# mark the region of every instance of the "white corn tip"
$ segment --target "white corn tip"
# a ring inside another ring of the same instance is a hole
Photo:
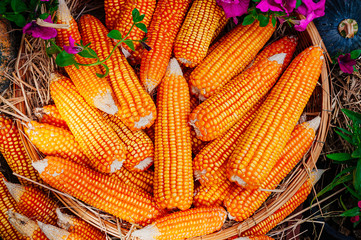
[[[58,220],[57,224],[62,228],[66,230],[68,230],[72,225],[73,227],[73,219],[74,217],[67,214],[61,212],[59,207],[58,209],[57,207],[56,211],[56,215],[57,213]]]
[[[44,233],[49,240],[65,240],[69,237],[70,233],[69,232],[65,230],[54,226],[49,224],[45,224],[41,222],[37,221],[38,224],[43,233]]]
[[[144,170],[150,166],[153,162],[153,157],[148,157],[146,158],[140,162],[134,167],[135,169]]]
[[[125,161],[124,159],[120,161],[119,162],[116,158],[112,163],[110,167],[111,168],[110,173],[113,173],[122,168],[123,164],[124,160]]]
[[[39,228],[35,221],[31,220],[27,217],[23,215],[12,211],[13,210],[8,210],[8,213],[7,211],[9,221],[14,228],[20,233],[26,237],[27,237],[27,239],[32,237],[34,232]]]
[[[320,125],[321,117],[318,116],[313,119],[307,122],[308,123],[310,128],[311,128],[316,132]]]
[[[183,76],[183,73],[181,68],[177,60],[175,59],[177,58],[172,58],[169,63],[167,69],[170,73],[175,75],[179,75]]]
[[[244,180],[239,177],[235,175],[233,175],[230,180],[237,183],[239,186],[245,187],[247,184]]]
[[[137,122],[135,122],[134,127],[138,129],[141,129],[148,125],[153,119],[153,115],[151,112],[150,114],[144,117],[140,117],[139,121]]]
[[[45,159],[33,162],[32,161],[32,166],[40,173],[38,174],[42,174],[45,170],[45,169],[48,165],[48,161],[45,157]]]
[[[285,53],[279,53],[281,54],[276,54],[268,58],[269,61],[275,61],[279,64],[282,65],[284,62],[285,58],[287,54]]]
[[[157,225],[151,224],[141,229],[134,231],[131,235],[132,237],[136,237],[142,240],[154,240],[161,234],[156,226]]]
[[[25,187],[20,184],[17,184],[8,182],[3,179],[6,186],[8,190],[16,202],[19,202],[22,195],[25,191]]]
[[[312,185],[315,185],[321,177],[326,170],[324,169],[320,169],[316,170],[313,170],[311,173],[310,177],[312,181]]]

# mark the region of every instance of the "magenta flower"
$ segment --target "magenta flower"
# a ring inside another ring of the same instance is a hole
[[[289,16],[296,6],[296,4],[297,0],[262,0],[257,4],[256,8],[260,9],[263,12],[273,11],[275,12],[277,11],[284,12]]]
[[[306,17],[306,19],[301,20],[298,25],[295,25],[295,29],[298,31],[304,31],[307,27],[307,26],[312,20],[316,18],[321,17],[325,14],[325,4],[326,0],[321,0],[317,3],[316,3],[312,0],[303,0],[301,5],[296,9],[296,12],[300,13]]]
[[[356,60],[352,59],[351,60],[351,55],[352,54],[348,53],[344,55],[340,55],[338,58],[338,61],[341,71],[345,73],[352,74],[353,72],[353,66],[356,65]]]
[[[353,223],[358,222],[360,218],[358,217],[360,216],[353,216],[355,217],[351,217],[350,221]]]
[[[238,21],[237,16],[241,16],[246,13],[247,13],[250,0],[216,0],[217,4],[221,6],[223,9],[227,18],[231,18],[232,17],[235,23],[238,24]]]
[[[358,202],[358,207],[361,208],[361,201]]]
[[[70,35],[69,38],[69,42],[70,46],[63,46],[63,48],[67,53],[72,54],[76,54],[82,51],[83,49],[83,48],[79,46],[75,46],[75,41]]]
[[[56,37],[57,34],[57,30],[53,28],[49,27],[44,27],[37,24],[35,20],[28,23],[26,24],[23,29],[23,33],[31,35],[35,38],[43,38],[41,39],[47,40]],[[51,19],[51,18],[50,14],[44,21],[49,23],[53,23]]]

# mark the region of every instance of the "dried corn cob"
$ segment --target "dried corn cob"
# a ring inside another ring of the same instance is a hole
[[[15,201],[8,190],[5,184],[5,179],[2,173],[0,171],[0,237],[4,239],[5,240],[10,240],[14,239],[19,240],[25,240],[26,238],[21,235],[11,224],[8,219],[7,211],[12,208],[14,211],[18,211],[18,209]]]
[[[210,208],[196,208],[190,209],[183,211],[170,214],[164,217],[158,219],[150,225],[142,229],[134,231],[131,235],[143,240],[152,240],[150,239],[164,240],[168,239],[175,240],[189,238],[203,235],[211,233],[216,231],[220,229],[226,219],[226,211],[221,207],[214,207]]]
[[[5,182],[6,185],[13,198],[14,198],[17,204],[18,210],[17,212],[26,216],[34,220],[38,220],[47,223],[52,224],[56,224],[57,217],[55,210],[59,206],[48,194],[33,186],[21,186],[23,185],[7,182]]]
[[[220,35],[223,30],[227,24],[228,20],[227,18],[221,18],[219,22],[217,23],[216,30],[215,30],[213,35],[212,37],[211,44],[215,42],[219,37],[220,39]],[[209,49],[208,48],[207,54],[209,53]]]
[[[119,110],[118,116],[122,119],[123,123],[132,130],[136,130],[143,129],[152,125],[156,117],[156,108],[154,102],[141,85],[134,71],[127,61],[124,55],[116,48],[111,57],[105,63],[109,68],[109,79],[117,100],[121,107]],[[91,42],[93,48],[97,53],[101,60],[105,59],[111,52],[113,48],[113,44],[110,38],[107,37],[108,31],[98,19],[90,15],[83,15],[80,19],[79,24],[81,33],[85,44]]]
[[[32,121],[25,124],[24,129],[25,134],[27,135],[29,139],[35,146],[35,147],[45,155],[56,156],[68,159],[77,163],[85,165],[89,163],[88,157],[86,157],[72,133],[68,130],[47,124],[43,123],[39,123],[35,121]]]
[[[122,8],[122,11],[120,15],[116,20],[116,24],[113,28],[119,30],[122,36],[126,36],[130,29],[133,23],[132,15],[132,11],[135,7],[139,11],[141,15],[144,14],[145,16],[142,22],[148,28],[152,18],[153,13],[156,7],[156,0],[134,0],[130,1],[126,1]],[[138,40],[143,39],[146,33],[136,27],[134,27],[128,36],[129,39]],[[134,42],[134,47],[137,53],[142,49],[140,42]],[[124,47],[131,53],[133,52],[129,47],[124,44]]]
[[[265,234],[273,228],[285,218],[290,214],[302,203],[306,200],[312,189],[312,187],[320,178],[324,171],[325,170],[318,170],[318,172],[313,171],[310,177],[288,201],[284,205],[271,215],[267,218],[251,228],[246,231],[241,233],[241,236],[255,236]]]
[[[309,148],[310,148],[315,137],[315,133],[320,123],[320,117],[317,117],[309,122],[305,122],[296,126],[291,135],[291,136],[282,152],[280,157],[268,176],[265,181],[261,184],[260,189],[244,189],[236,185],[231,189],[225,199],[224,204],[229,213],[229,217],[238,221],[242,221],[251,216],[263,203],[271,193],[270,191],[263,191],[266,190],[274,190],[281,181],[294,167],[307,152]]]
[[[107,28],[111,30],[114,29],[116,24],[117,20],[121,14],[123,9],[122,9],[124,5],[125,5],[127,1],[125,0],[104,0],[105,20],[105,21]]]
[[[194,129],[192,127],[191,132],[192,151],[192,152],[195,156],[196,155],[209,143],[206,141],[202,141],[202,140],[197,138],[197,135]],[[193,95],[191,95],[190,98],[190,112],[192,112],[200,103],[199,99]],[[185,78],[187,79],[186,76]]]
[[[196,68],[192,73],[190,77],[191,92],[197,95],[202,100],[204,100],[212,95],[230,80],[241,72],[252,60],[272,35],[275,29],[270,22],[266,27],[260,27],[257,20],[253,24],[245,26],[239,25],[228,34],[227,37],[222,38],[221,42]]]
[[[81,219],[81,218],[69,215],[61,212],[59,208],[57,208],[56,211],[58,219],[58,225],[62,228],[66,230],[71,233],[76,233],[80,235],[85,239],[94,240],[106,240],[106,234],[101,232],[100,230]]]
[[[125,158],[125,153],[126,149],[124,145],[113,130],[107,124],[105,120],[97,110],[86,103],[85,101],[76,90],[74,86],[69,79],[57,73],[51,75],[51,82],[50,87],[51,95],[62,117],[67,123],[76,140],[85,154],[89,159],[91,166],[102,172],[114,172],[122,167],[122,164]]]
[[[275,164],[288,140],[305,106],[315,87],[319,77],[323,60],[322,49],[318,47],[310,47],[297,56],[292,62],[270,93],[266,100],[257,113],[251,124],[247,129],[228,162],[228,177],[231,181],[235,181],[240,185],[249,188],[257,188],[265,179]]]
[[[153,15],[152,20],[147,33],[148,40],[147,44],[152,48],[150,51],[146,51],[142,56],[140,70],[140,78],[148,93],[152,93],[153,91],[161,81],[166,71],[168,62],[171,57],[173,42],[177,35],[189,6],[192,0],[159,0],[156,9]]]
[[[10,119],[0,114],[0,151],[4,157],[13,172],[38,182],[42,182],[36,170],[31,166],[31,160],[28,155],[21,139],[20,133],[14,122]],[[31,183],[23,179],[18,180],[24,185],[28,185]]]
[[[273,238],[269,237],[266,235],[259,235],[259,236],[243,237],[241,237],[233,239],[234,240],[274,240]]]
[[[76,233],[71,233],[65,230],[54,226],[49,224],[45,224],[39,221],[37,222],[40,228],[49,240],[88,240],[81,235]]]
[[[269,58],[262,61],[245,71],[240,75],[235,78],[225,86],[216,94],[211,98],[201,104],[193,110],[188,121],[194,128],[197,134],[197,137],[205,141],[210,141],[222,135],[243,117],[261,98],[265,96],[275,83],[281,72],[282,65],[286,54],[277,54]]]
[[[8,213],[9,221],[16,230],[22,235],[24,239],[39,240],[48,240],[48,239],[42,231],[37,223],[26,216],[18,213],[11,210],[9,210]]]
[[[149,223],[161,214],[153,200],[152,196],[144,191],[136,190],[121,183],[105,174],[103,174],[64,159],[49,156],[45,159],[33,163],[33,165],[38,171],[43,180],[51,186],[63,192],[65,192],[92,206],[109,213],[131,223],[145,224]]]
[[[153,177],[154,173],[153,171],[148,169],[148,170],[141,172],[132,172],[128,170],[125,168],[121,168],[121,169],[109,175],[110,177],[114,178],[123,183],[136,189],[141,189],[139,190],[145,191],[151,194],[153,194]]]
[[[146,133],[153,143],[155,142],[155,134],[154,123],[151,127],[144,129],[145,134]]]
[[[188,84],[184,78],[180,67],[176,59],[174,58],[170,60],[166,74],[159,87],[157,95],[158,117],[155,124],[155,154],[154,165],[155,169],[154,182],[154,194],[157,204],[162,208],[166,208],[171,209],[176,207],[182,210],[188,209],[192,205],[193,187],[192,164],[192,158],[190,136],[190,128],[187,123],[190,109]]]
[[[178,61],[188,67],[195,67],[205,58],[213,36],[220,22],[225,22],[226,18],[223,10],[216,2],[216,0],[195,0],[190,8],[179,32],[175,40],[174,47],[174,54]]]
[[[226,161],[231,155],[235,148],[237,142],[240,137],[247,127],[251,122],[254,117],[255,112],[259,109],[265,98],[263,98],[254,106],[227,132],[218,138],[207,144],[196,156],[193,161],[193,166],[195,179],[200,181],[201,185],[209,185],[218,182],[217,178],[215,178],[216,173],[221,165],[223,165]]]
[[[123,142],[127,148],[126,159],[123,165],[130,171],[143,171],[149,168],[153,163],[154,151],[154,147],[153,143],[149,137],[141,130],[136,131],[132,131],[116,116],[104,114],[103,115],[107,122],[117,134],[118,136]]]
[[[101,68],[98,64],[97,66],[80,66],[77,68],[74,66],[67,66],[65,69],[80,93],[84,98],[88,104],[110,114],[114,114],[118,112],[118,109],[115,103],[112,95],[113,93],[111,88],[106,78],[100,78],[95,74],[101,72]],[[59,3],[59,8],[57,12],[58,23],[65,23],[70,24],[70,28],[66,29],[59,29],[57,36],[57,44],[60,46],[69,45],[69,39],[70,35],[74,39],[75,43],[80,43],[81,38],[77,24],[71,15],[69,10],[64,0],[60,0]],[[86,64],[94,62],[95,59],[82,58],[82,57],[76,54],[76,61]]]
[[[63,128],[69,130],[69,129],[65,121],[60,115],[60,114],[55,105],[47,105],[40,108],[35,108],[34,113],[35,115],[38,119],[40,123],[46,123],[54,126]]]

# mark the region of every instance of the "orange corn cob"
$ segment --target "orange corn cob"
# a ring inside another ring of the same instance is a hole
[[[121,107],[118,113],[124,124],[132,130],[136,130],[143,129],[152,125],[156,117],[156,108],[154,103],[149,94],[148,95],[140,83],[134,71],[127,61],[124,55],[116,48],[111,57],[105,63],[109,68],[109,78],[116,97]],[[110,53],[113,48],[113,44],[110,38],[107,37],[108,31],[98,19],[90,15],[83,15],[80,19],[79,24],[84,43],[92,43],[92,47],[97,53],[101,60],[105,59]]]
[[[126,1],[122,9],[120,16],[116,19],[116,23],[114,29],[119,30],[122,36],[126,36],[130,29],[133,23],[132,12],[134,8],[138,8],[140,15],[144,14],[145,16],[141,23],[145,24],[147,29],[151,21],[153,13],[156,7],[156,0],[133,0],[131,1]],[[146,33],[136,27],[134,27],[128,36],[129,39],[138,40],[143,39]],[[141,50],[142,48],[139,42],[134,42],[134,47],[137,52]],[[124,47],[131,53],[133,52],[129,47],[124,44]]]
[[[267,218],[251,228],[246,231],[241,233],[241,236],[255,236],[265,234],[268,232],[284,219],[290,214],[302,203],[306,200],[312,189],[312,187],[320,178],[324,170],[318,170],[318,172],[312,172],[310,177],[298,190],[284,205],[271,215]]]
[[[156,205],[151,195],[144,191],[136,190],[123,184],[107,175],[82,166],[64,159],[49,156],[45,159],[33,163],[33,166],[38,170],[41,177],[46,183],[60,191],[65,192],[92,206],[122,219],[131,223],[136,223],[144,225],[151,222],[161,214]]]
[[[234,240],[274,240],[273,238],[269,237],[266,235],[259,235],[259,236],[243,237],[241,237],[233,239]]]
[[[141,172],[132,172],[128,170],[125,168],[121,168],[121,169],[109,175],[110,177],[114,178],[123,183],[136,189],[139,189],[148,192],[148,193],[153,194],[153,177],[154,173],[153,171],[148,169],[148,170]]]
[[[257,188],[264,181],[275,164],[288,140],[304,108],[316,85],[320,75],[323,58],[323,50],[319,47],[311,47],[305,50],[294,59],[268,96],[266,100],[258,111],[255,117],[250,125],[247,129],[228,162],[228,177],[231,181],[235,181],[240,185],[249,188]]]
[[[38,182],[42,182],[38,174],[32,166],[31,164],[31,160],[28,155],[21,139],[20,133],[14,122],[10,119],[0,114],[0,152],[4,157],[13,172],[14,172],[30,179]],[[19,181],[24,185],[29,185],[30,182],[21,178]]]
[[[51,82],[50,87],[51,95],[62,117],[67,123],[76,140],[79,144],[82,150],[89,159],[91,166],[102,172],[114,172],[122,167],[122,164],[125,159],[125,153],[126,149],[124,145],[102,116],[99,111],[87,104],[77,91],[69,79],[56,73],[51,75]]]
[[[24,132],[39,151],[46,155],[62,157],[73,161],[79,164],[88,164],[88,160],[80,147],[78,142],[75,139],[72,133],[68,130],[51,125],[43,123],[39,123],[35,121],[32,121],[25,124],[24,128]]]
[[[261,98],[265,96],[275,83],[280,74],[284,58],[286,54],[277,54],[262,61],[245,71],[230,82],[211,98],[201,104],[193,110],[188,121],[194,128],[197,134],[197,137],[205,141],[210,141],[222,135],[243,117]]]
[[[190,77],[190,82],[192,93],[197,95],[200,99],[204,100],[212,95],[234,77],[247,67],[247,66],[261,49],[272,35],[275,29],[270,22],[266,27],[260,27],[257,20],[253,24],[245,26],[239,25],[234,29],[225,37],[221,39],[222,42],[200,63],[192,73]]]
[[[195,0],[190,8],[174,43],[174,54],[178,61],[188,67],[196,67],[205,57],[212,39],[219,24],[219,22],[224,22],[226,18],[223,10],[216,2],[216,0]]]
[[[101,73],[101,69],[99,65],[95,66],[80,66],[77,68],[74,66],[69,66],[65,67],[66,72],[67,72],[80,93],[88,103],[90,105],[110,114],[114,114],[118,112],[118,109],[114,101],[112,94],[112,90],[106,78],[99,78],[95,73]],[[64,0],[60,0],[59,3],[59,7],[57,14],[58,23],[65,23],[71,26],[67,29],[58,29],[58,33],[56,38],[58,46],[70,45],[69,40],[70,35],[74,39],[75,43],[80,43],[81,38],[77,24],[73,18]],[[79,55],[74,56],[78,62],[86,64],[93,63],[94,59],[83,58]]]
[[[200,181],[201,185],[209,185],[218,181],[215,177],[216,173],[222,164],[223,165],[226,161],[231,155],[235,148],[236,144],[240,137],[247,127],[251,122],[254,117],[255,112],[259,109],[264,100],[264,97],[250,110],[228,131],[218,138],[207,144],[196,156],[193,161],[193,167],[195,179]]]
[[[105,20],[106,25],[109,30],[110,30],[114,29],[117,21],[121,15],[123,8],[123,6],[129,1],[123,0],[104,0]]]
[[[81,235],[76,233],[71,233],[65,230],[54,226],[49,224],[45,224],[38,221],[39,222],[37,222],[40,228],[49,240],[87,240],[87,238],[85,238]]]
[[[191,0],[159,0],[156,9],[153,15],[152,20],[147,33],[148,40],[147,44],[152,48],[150,51],[145,51],[142,56],[140,70],[140,78],[148,93],[152,93],[153,91],[161,81],[166,72],[167,65],[171,57],[173,44],[191,2]]]
[[[191,132],[192,151],[192,152],[195,156],[196,155],[209,143],[206,141],[202,141],[202,140],[197,138],[197,135],[194,129],[192,127]],[[192,112],[200,103],[199,99],[193,95],[191,95],[190,98],[190,112]],[[186,76],[185,78],[187,79]]]
[[[24,215],[14,212],[10,209],[8,212],[9,221],[12,225],[23,237],[23,239],[40,240],[49,240],[41,230],[38,224]],[[18,240],[14,238],[13,238],[11,239]]]
[[[223,30],[227,24],[228,20],[227,18],[221,18],[219,22],[217,23],[216,30],[215,29],[214,33],[212,37],[211,44],[213,43],[218,39],[216,38],[220,38],[220,35]],[[209,52],[209,47],[207,53],[208,54]]]
[[[268,176],[265,181],[261,184],[260,189],[244,189],[236,185],[231,189],[225,199],[224,204],[231,218],[237,221],[243,221],[252,215],[263,203],[272,192],[264,190],[274,190],[282,180],[295,166],[299,161],[307,152],[311,146],[315,137],[315,132],[320,124],[320,117],[317,117],[309,122],[305,122],[296,126],[291,135],[291,136],[282,152],[280,157]]]
[[[127,149],[126,158],[125,162],[123,164],[128,170],[133,171],[143,171],[147,169],[151,166],[153,162],[154,152],[154,147],[153,143],[146,133],[141,130],[136,131],[132,131],[116,116],[104,114],[103,115],[107,122],[117,134],[119,138],[123,141]]]
[[[83,220],[81,218],[69,215],[61,212],[59,208],[57,208],[56,211],[58,219],[58,225],[62,228],[66,230],[71,233],[76,233],[80,235],[85,239],[92,240],[106,240],[106,234],[101,232],[99,229],[89,224]]]
[[[153,143],[155,142],[155,134],[154,123],[151,127],[144,129],[145,134],[146,133]]]
[[[17,205],[16,202],[11,195],[7,188],[5,184],[5,178],[1,171],[0,174],[0,237],[4,239],[5,240],[10,240],[14,239],[19,240],[25,240],[26,238],[21,235],[11,224],[8,219],[8,215],[7,212],[9,209],[13,209],[14,211],[18,211]]]
[[[54,126],[63,128],[69,130],[69,129],[64,119],[61,118],[60,114],[57,109],[55,105],[47,105],[40,108],[35,108],[34,111],[35,116],[37,117],[40,123],[46,123]]]
[[[231,184],[232,184],[229,180],[225,178],[223,182],[217,184],[213,184],[209,186],[199,186],[195,191],[196,193],[194,197],[193,203],[195,207],[202,207],[221,206],[222,204],[224,199],[228,193],[231,188]]]
[[[38,220],[47,223],[52,224],[56,224],[57,217],[55,210],[59,205],[50,197],[48,193],[46,193],[39,189],[33,186],[21,186],[23,185],[7,182],[5,182],[6,185],[13,198],[14,198],[17,204],[19,214],[24,214],[24,215],[34,220]]]
[[[158,219],[151,224],[144,228],[133,232],[131,236],[137,237],[142,240],[152,239],[163,240],[169,239],[176,240],[200,236],[214,232],[221,229],[226,218],[226,211],[221,207],[215,207],[209,208],[203,207],[205,208],[195,208],[170,214],[164,217]]]
[[[188,209],[192,205],[193,187],[192,164],[192,158],[190,136],[190,128],[187,123],[190,108],[188,84],[184,78],[180,67],[176,59],[174,58],[170,60],[166,74],[161,83],[157,95],[158,117],[155,124],[155,154],[154,165],[155,169],[154,182],[154,194],[157,204],[162,208],[166,208],[171,209],[176,207],[182,210]]]

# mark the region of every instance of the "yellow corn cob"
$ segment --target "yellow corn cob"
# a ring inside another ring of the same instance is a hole
[[[54,126],[63,128],[69,130],[69,129],[64,119],[61,118],[60,114],[57,109],[55,105],[47,105],[40,108],[35,108],[34,111],[35,116],[37,117],[40,123],[46,123]]]
[[[211,44],[215,42],[218,39],[216,38],[220,38],[220,35],[224,28],[227,24],[228,20],[227,18],[221,18],[219,22],[217,23],[216,30],[215,29],[214,33],[212,37]],[[207,53],[208,54],[209,52],[209,47]]]
[[[126,158],[125,162],[123,164],[128,170],[133,171],[143,171],[149,168],[153,164],[154,152],[154,147],[153,143],[146,133],[141,130],[136,131],[132,131],[116,116],[104,114],[103,115],[107,122],[117,134],[119,138],[123,141],[127,149]]]
[[[165,76],[162,80],[157,95],[158,117],[155,124],[155,154],[154,165],[155,169],[154,182],[154,196],[157,203],[161,208],[178,208],[182,210],[188,209],[192,205],[193,187],[192,164],[192,158],[190,136],[190,128],[187,123],[190,109],[188,84],[184,78],[180,67],[176,59],[172,58],[170,62]]]
[[[235,181],[240,185],[249,188],[257,188],[264,181],[279,157],[291,134],[304,108],[316,85],[320,75],[323,58],[323,50],[319,47],[310,47],[298,55],[292,62],[270,93],[241,139],[238,143],[236,148],[228,162],[228,177],[231,181]]]
[[[29,139],[35,146],[35,147],[45,155],[56,156],[68,159],[77,163],[86,165],[90,162],[83,152],[78,143],[75,139],[72,133],[68,130],[47,124],[43,123],[39,123],[35,121],[32,121],[25,124],[24,129],[25,134],[27,135]]]
[[[10,119],[0,114],[0,152],[4,157],[13,172],[38,182],[42,182],[38,174],[32,166],[31,164],[31,160],[28,155],[21,139],[20,133],[14,122]],[[27,185],[31,184],[30,182],[21,178],[19,180],[23,185]]]
[[[273,238],[269,237],[266,235],[259,235],[259,236],[243,237],[241,237],[233,239],[234,240],[274,240]]]
[[[11,195],[7,188],[5,184],[5,179],[1,171],[0,173],[0,237],[4,239],[5,240],[10,240],[14,239],[19,240],[25,240],[26,238],[21,235],[11,224],[8,219],[8,215],[7,212],[9,209],[13,209],[14,211],[18,211],[18,208],[16,202]]]
[[[263,98],[254,106],[227,132],[218,138],[207,144],[196,156],[193,161],[193,167],[195,179],[200,181],[201,185],[209,185],[218,182],[217,178],[215,176],[218,170],[226,161],[231,155],[235,148],[237,142],[240,137],[247,127],[251,122],[254,117],[255,112],[259,109],[265,98]]]
[[[153,194],[153,177],[154,173],[153,171],[148,169],[148,170],[141,172],[132,172],[128,170],[125,168],[121,168],[121,169],[109,175],[110,177],[114,178],[123,183],[136,189],[141,189],[139,190],[145,191],[151,194]]]
[[[192,152],[195,156],[196,155],[209,143],[206,141],[202,141],[202,140],[197,138],[197,135],[194,129],[192,127],[191,132],[192,151]],[[190,112],[192,112],[200,103],[199,99],[193,95],[191,95],[190,98]],[[185,78],[187,81],[186,75]]]
[[[202,207],[221,206],[222,204],[224,199],[228,193],[231,188],[231,184],[233,184],[227,179],[225,177],[223,182],[217,184],[213,184],[209,186],[199,186],[195,191],[196,193],[194,197],[193,203],[195,207]]]
[[[270,216],[256,225],[246,231],[241,233],[241,236],[255,236],[265,234],[268,232],[284,219],[290,214],[302,203],[306,200],[312,189],[312,187],[320,178],[324,171],[325,170],[318,170],[318,172],[312,172],[310,177],[299,189],[284,205]]]
[[[156,9],[153,15],[152,20],[147,33],[148,40],[147,44],[152,48],[150,51],[144,51],[141,61],[140,72],[140,79],[148,92],[148,93],[152,93],[153,91],[161,81],[166,71],[168,63],[171,57],[173,43],[180,28],[191,1],[192,0],[159,0]]]
[[[55,210],[59,205],[50,197],[48,193],[46,193],[39,189],[33,186],[21,186],[23,185],[7,182],[5,182],[6,185],[13,198],[14,198],[17,204],[19,214],[24,214],[24,215],[34,220],[38,220],[47,223],[52,224],[56,224],[56,220],[57,218]]]
[[[57,73],[51,75],[51,82],[50,87],[51,95],[62,117],[67,123],[76,140],[79,144],[82,150],[89,159],[91,166],[102,172],[114,172],[122,167],[122,164],[125,159],[125,153],[126,149],[124,145],[102,116],[99,111],[87,104],[77,91],[69,79]]]
[[[142,229],[134,231],[131,236],[137,237],[142,240],[154,239],[161,240],[177,240],[199,236],[211,233],[221,229],[226,218],[226,211],[221,207],[215,207],[209,208],[203,207],[205,208],[195,208],[170,214],[164,217],[158,219],[150,225]]]
[[[23,238],[34,240],[48,240],[48,239],[42,231],[37,223],[26,216],[18,213],[11,210],[9,210],[8,213],[9,221],[12,225],[18,232],[22,234]],[[18,240],[14,238],[13,238],[13,240]]]
[[[158,209],[151,195],[144,191],[134,189],[123,184],[107,175],[82,166],[64,159],[49,156],[45,159],[33,163],[33,166],[38,170],[41,177],[46,183],[60,191],[65,192],[92,206],[122,219],[131,223],[136,223],[144,225],[151,222],[157,217],[162,214]]]
[[[156,6],[156,0],[133,0],[131,1],[126,1],[123,6],[122,11],[120,15],[116,20],[115,29],[119,30],[122,36],[126,36],[130,29],[133,23],[132,14],[132,9],[137,8],[142,16],[143,13],[145,16],[142,22],[148,28],[152,18],[152,16]],[[134,27],[128,36],[129,39],[138,40],[143,39],[146,33],[136,27]],[[142,48],[139,42],[134,42],[134,48],[138,53]],[[124,44],[124,47],[131,53],[133,52],[129,47]]]
[[[101,69],[99,65],[95,66],[80,66],[77,68],[74,66],[67,66],[65,69],[80,93],[84,98],[88,104],[110,114],[114,114],[118,112],[118,109],[115,103],[112,95],[113,93],[111,88],[106,78],[99,78],[95,73],[101,73]],[[64,0],[59,0],[59,7],[57,14],[58,23],[65,23],[71,26],[67,29],[58,29],[58,33],[56,39],[59,46],[69,45],[69,35],[74,39],[75,43],[80,43],[81,38],[77,24],[71,15],[69,10]],[[89,59],[76,55],[76,61],[86,64],[94,62],[94,59]]]
[[[260,189],[244,189],[236,185],[231,189],[225,199],[224,204],[229,214],[230,218],[234,219],[237,221],[243,221],[252,215],[263,203],[271,193],[270,191],[264,191],[265,189],[270,190],[274,190],[284,177],[290,172],[312,145],[315,136],[315,132],[320,124],[320,117],[317,117],[309,122],[305,122],[296,126],[291,135],[291,136],[282,152],[280,157],[268,176],[265,181],[261,184]]]
[[[146,133],[153,143],[155,142],[155,134],[154,123],[151,127],[144,129],[145,134]]]
[[[122,12],[123,8],[122,10],[123,6],[129,1],[123,0],[104,0],[105,20],[106,25],[109,30],[110,30],[114,29],[117,21]]]
[[[134,71],[127,61],[124,55],[116,48],[111,57],[105,63],[109,68],[109,78],[116,97],[121,107],[119,110],[118,116],[122,119],[123,123],[132,130],[136,130],[143,129],[152,125],[156,117],[156,108],[154,103],[149,94],[148,95],[140,83]],[[107,37],[108,31],[98,19],[90,15],[83,15],[80,19],[79,24],[84,43],[91,43],[92,48],[96,51],[101,60],[105,59],[110,53],[113,48],[113,44],[110,38]]]
[[[222,38],[221,42],[196,68],[192,73],[190,77],[191,92],[197,95],[200,99],[204,100],[212,95],[234,77],[247,67],[247,66],[261,49],[272,35],[275,29],[270,22],[266,27],[260,27],[257,20],[253,24],[245,26],[239,25],[228,34],[227,37]]]
[[[188,121],[194,128],[197,134],[197,137],[205,141],[210,141],[222,135],[243,117],[261,98],[265,96],[275,83],[281,72],[282,65],[286,54],[277,54],[260,62],[242,73],[231,81],[219,91],[211,98],[201,104],[193,110]]]
[[[205,57],[212,39],[219,24],[219,22],[224,22],[226,18],[223,10],[216,2],[216,0],[195,0],[190,8],[179,32],[175,40],[174,47],[174,54],[178,61],[188,67],[196,67]]]
[[[39,221],[37,222],[40,228],[49,240],[88,240],[81,235],[76,233],[71,233],[65,230],[54,226],[49,224],[45,224]]]
[[[66,230],[71,233],[76,233],[80,235],[85,239],[92,240],[106,240],[106,234],[101,232],[100,230],[81,219],[81,218],[69,215],[61,212],[59,208],[57,208],[56,211],[58,219],[58,225],[62,228]]]

